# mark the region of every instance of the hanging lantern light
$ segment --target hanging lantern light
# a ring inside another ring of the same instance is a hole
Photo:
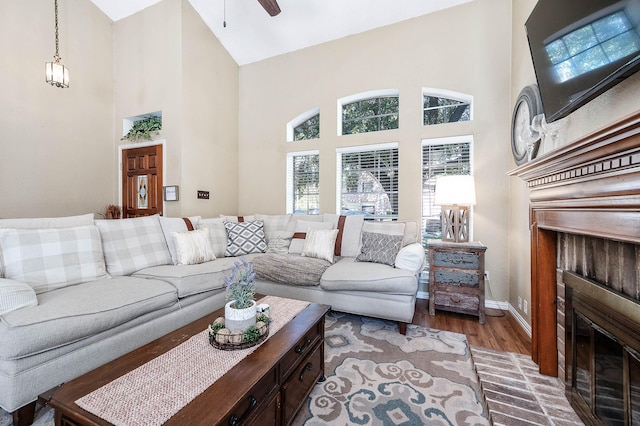
[[[59,55],[59,42],[58,19],[58,1],[54,0],[55,8],[55,53],[53,62],[46,62],[45,66],[46,82],[56,87],[63,88],[69,88],[69,71],[61,62],[61,58]]]

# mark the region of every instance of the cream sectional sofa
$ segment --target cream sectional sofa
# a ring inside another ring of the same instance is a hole
[[[417,243],[418,227],[416,222],[366,222],[363,216],[320,215],[316,216],[280,215],[227,216],[216,218],[167,218],[156,216],[118,220],[94,220],[90,214],[63,218],[0,220],[0,407],[19,417],[29,416],[38,395],[186,324],[223,306],[225,302],[224,278],[241,255],[253,263],[257,274],[257,289],[259,293],[307,300],[330,305],[335,310],[399,321],[402,329],[412,321],[417,290],[417,276],[424,265],[424,249]],[[206,249],[198,244],[204,238]]]

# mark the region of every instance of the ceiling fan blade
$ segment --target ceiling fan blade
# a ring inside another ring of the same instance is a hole
[[[258,0],[259,2],[267,12],[270,16],[274,16],[278,15],[281,11],[281,10],[276,0]]]

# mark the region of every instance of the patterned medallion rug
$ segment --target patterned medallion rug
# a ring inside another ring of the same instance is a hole
[[[321,425],[490,425],[489,416],[465,336],[460,334],[408,325],[406,336],[399,334],[396,323],[330,311],[326,318],[325,361],[326,381],[317,385],[293,424],[310,426]],[[38,411],[35,424],[39,426],[53,426],[53,410],[45,407]],[[0,426],[8,426],[11,422],[9,413],[0,410]]]
[[[326,316],[325,361],[326,381],[317,385],[312,392],[310,398],[293,423],[306,426],[321,425],[490,425],[488,412],[471,356],[470,348],[464,335],[409,325],[406,336],[399,334],[396,323],[335,312],[331,312]]]

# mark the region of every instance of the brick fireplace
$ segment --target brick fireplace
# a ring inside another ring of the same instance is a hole
[[[619,307],[619,302],[605,307],[598,305],[583,310],[590,311],[606,310],[607,314],[593,314],[599,318],[615,317],[614,322],[634,322],[632,318],[640,307],[640,111],[606,127],[521,166],[509,173],[525,180],[530,190],[532,356],[543,374],[559,377],[568,384],[568,397],[578,390],[571,390],[573,372],[581,370],[570,364],[577,357],[572,357],[571,337],[576,335],[576,315],[570,304],[566,315],[567,302],[565,293],[577,294],[572,286],[567,290],[567,279],[579,287],[577,307],[586,305],[589,299],[581,296],[601,287],[610,293],[630,301],[629,310],[608,315]],[[633,380],[635,362],[640,353],[640,344],[623,336],[614,343],[629,349],[631,362],[625,360],[624,369],[631,367],[632,378],[625,381]],[[630,387],[625,385],[624,405],[631,410],[619,424],[631,424],[629,420],[640,404],[637,393],[629,392]],[[575,409],[588,423],[601,421],[588,418],[591,413],[596,418],[596,408],[583,405]],[[615,344],[594,336],[590,354],[599,354],[598,345],[609,347]],[[599,390],[592,379],[591,391]],[[590,360],[586,365],[595,365],[596,360]],[[589,397],[591,403],[597,399]]]

